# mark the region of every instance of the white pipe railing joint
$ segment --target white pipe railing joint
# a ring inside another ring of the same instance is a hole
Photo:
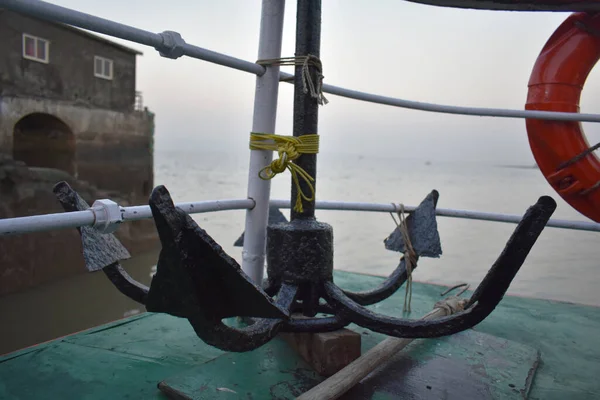
[[[101,199],[94,202],[91,208],[94,213],[95,221],[92,227],[101,233],[106,234],[115,232],[123,221],[123,214],[124,210],[115,202],[109,199]]]
[[[180,33],[173,31],[165,31],[159,34],[162,40],[162,44],[160,46],[156,46],[155,49],[159,52],[160,56],[167,58],[173,59],[177,59],[185,54],[185,50],[184,48],[186,44]]]

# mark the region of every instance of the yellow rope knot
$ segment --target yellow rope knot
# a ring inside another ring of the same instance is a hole
[[[250,150],[269,150],[278,152],[278,158],[260,170],[258,176],[264,180],[269,180],[288,169],[292,175],[292,179],[297,189],[297,196],[294,210],[298,212],[303,212],[302,199],[309,201],[314,200],[315,194],[315,190],[313,185],[314,179],[304,169],[293,162],[300,157],[301,154],[314,154],[318,153],[319,145],[319,136],[315,134],[304,135],[299,137],[289,136],[283,136],[272,134],[256,133],[252,132],[250,136]],[[311,197],[307,197],[301,189],[299,178],[304,179],[308,186],[311,192]]]

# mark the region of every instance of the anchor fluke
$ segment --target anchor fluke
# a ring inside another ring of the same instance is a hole
[[[438,190],[432,190],[413,212],[406,217],[406,224],[411,243],[417,256],[411,270],[417,269],[419,256],[438,258],[442,253],[440,236],[437,229],[436,210],[439,194]],[[376,288],[360,292],[342,291],[346,296],[360,305],[371,305],[384,300],[396,292],[408,280],[408,273],[406,263],[406,257],[402,257],[396,269]],[[405,253],[407,249],[399,227],[396,227],[392,233],[384,240],[385,247],[389,250]]]
[[[163,186],[158,186],[153,191],[150,198],[150,205],[162,246],[156,273],[152,280],[146,306],[148,311],[168,313],[180,317],[190,318],[201,313],[206,318],[214,320],[237,316],[287,319],[289,311],[279,307],[272,299],[243,272],[237,262],[231,257],[185,212],[175,206],[167,189]]]
[[[81,237],[85,267],[91,272],[102,270],[120,292],[138,303],[145,304],[148,291],[148,287],[134,280],[120,265],[120,261],[131,258],[129,252],[112,233],[102,233],[92,227],[84,226],[78,228]],[[86,201],[66,182],[62,181],[56,184],[53,190],[57,198],[66,212],[84,211],[90,209]]]
[[[412,246],[417,255],[427,257],[439,258],[442,253],[440,236],[437,227],[436,212],[436,208],[440,193],[436,190],[432,190],[413,212],[406,217],[406,225]],[[400,227],[396,227],[394,231],[384,240],[385,248],[389,250],[405,253],[407,250],[401,232]]]
[[[103,234],[94,228],[87,226],[78,227],[81,236],[83,247],[83,255],[86,268],[91,272],[98,271],[115,262],[127,259],[131,257],[128,251],[113,234]],[[67,182],[62,181],[55,185],[53,191],[64,210],[68,212],[85,211],[91,208]]]

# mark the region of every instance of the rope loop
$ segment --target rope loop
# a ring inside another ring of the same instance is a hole
[[[302,66],[301,75],[303,87],[303,91],[306,95],[310,92],[311,97],[315,98],[319,105],[324,105],[329,103],[323,93],[323,78],[324,80],[322,61],[316,56],[309,54],[305,56],[287,57],[271,59],[262,59],[255,62],[260,65],[267,66],[279,65],[282,66]],[[314,67],[316,71],[316,82],[312,79],[309,68],[310,66]]]
[[[400,222],[396,221],[396,220],[391,212],[390,214],[400,231],[405,245],[404,257],[407,274],[407,279],[403,312],[411,313],[412,287],[412,270],[416,265],[418,258],[417,254],[413,248],[409,233],[405,215],[405,209],[403,203],[399,203],[399,211],[397,212]],[[395,206],[393,207],[396,208],[396,204],[391,203]]]
[[[303,210],[302,200],[309,201],[313,201],[315,197],[314,180],[305,170],[294,162],[299,158],[301,154],[317,154],[319,149],[319,134],[310,134],[297,137],[251,132],[250,139],[250,150],[269,150],[278,152],[278,158],[274,160],[268,165],[262,168],[258,174],[259,178],[265,180],[270,180],[287,169],[291,173],[293,182],[297,190],[297,195],[294,210],[301,213]],[[302,190],[300,184],[300,177],[304,180],[309,188],[311,195],[309,198]]]

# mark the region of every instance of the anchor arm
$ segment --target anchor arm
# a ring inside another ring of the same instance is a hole
[[[466,307],[471,307],[478,304],[482,304],[494,308],[498,305],[520,268],[557,206],[556,202],[550,196],[542,196],[535,205],[529,209],[509,239],[500,256],[475,290]]]
[[[363,306],[377,303],[386,299],[396,292],[407,280],[408,276],[404,256],[397,267],[378,287],[364,291],[354,292],[343,290],[343,293],[350,299]],[[414,264],[413,270],[417,267],[417,263]]]
[[[278,334],[282,327],[284,320],[267,318],[254,319],[250,326],[243,328],[237,328],[226,325],[220,320],[209,316],[201,312],[197,312],[187,318],[198,336],[206,343],[225,351],[240,352],[250,351],[259,347],[270,341]],[[289,310],[297,295],[298,290],[297,286],[283,283],[277,295],[276,305],[282,309]]]
[[[329,332],[338,330],[343,328],[351,323],[351,321],[336,315],[337,316],[323,317],[319,318],[291,319],[283,323],[281,330],[284,332],[306,333],[315,332]]]
[[[133,300],[143,305],[146,304],[149,288],[133,279],[122,267],[120,263],[116,262],[104,268],[103,271],[108,278],[121,293]]]
[[[486,315],[476,321],[471,316],[474,309],[469,309],[453,316],[441,318],[434,321],[406,319],[388,316],[374,312],[356,303],[344,295],[343,291],[332,283],[326,284],[326,296],[329,302],[331,302],[339,315],[350,320],[358,325],[376,332],[391,336],[406,338],[431,338],[453,334],[469,328],[475,325],[485,318]]]
[[[445,317],[432,321],[404,319],[382,315],[369,310],[353,301],[339,288],[332,282],[325,282],[325,299],[337,310],[339,315],[359,325],[374,331],[392,336],[408,338],[433,338],[453,334],[475,326],[486,318],[494,309],[501,300],[551,216],[556,208],[556,202],[548,196],[542,196],[536,204],[529,208],[511,236],[502,252],[470,299],[465,310],[449,317]]]

